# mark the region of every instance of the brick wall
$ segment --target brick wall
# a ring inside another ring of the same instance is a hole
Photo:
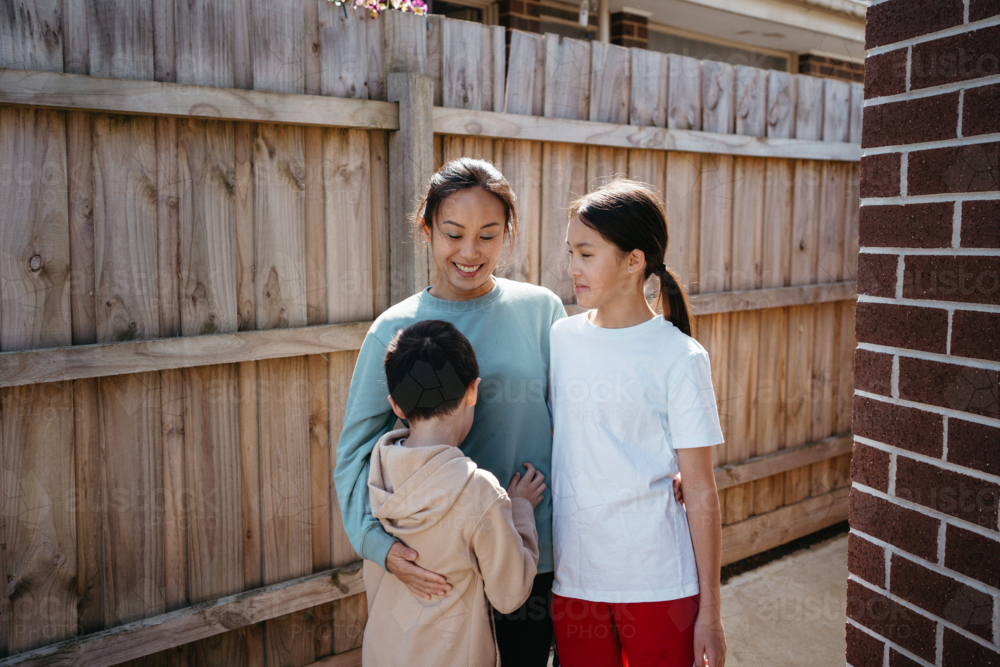
[[[860,64],[812,54],[800,54],[798,61],[798,73],[805,74],[826,78],[831,78],[860,83],[864,82],[864,66]]]
[[[854,419],[855,442],[850,509],[847,662],[853,667],[1000,665],[1000,415],[998,411],[1000,360],[1000,178],[1000,2],[992,0],[874,0],[867,13],[860,231]]]
[[[610,43],[628,47],[647,48],[648,42],[648,18],[623,11],[610,14]]]
[[[509,49],[510,30],[515,29],[527,32],[540,33],[540,25],[541,7],[540,0],[499,0],[498,5],[498,23],[506,28],[507,43]]]

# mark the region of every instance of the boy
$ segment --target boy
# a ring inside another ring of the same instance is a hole
[[[538,560],[537,536],[532,509],[542,500],[543,476],[527,463],[525,475],[516,474],[505,492],[493,474],[479,468],[457,448],[471,429],[480,378],[476,357],[468,340],[450,323],[428,319],[401,330],[388,346],[384,364],[392,409],[399,418],[408,420],[410,428],[392,431],[382,436],[371,454],[368,484],[372,511],[389,533],[420,553],[416,564],[445,576],[453,588],[445,596],[418,597],[378,565],[365,560],[363,574],[368,597],[369,617],[363,641],[363,666],[370,667],[409,665],[434,667],[499,665],[491,623],[490,604],[502,613],[512,613],[524,603],[532,588]]]

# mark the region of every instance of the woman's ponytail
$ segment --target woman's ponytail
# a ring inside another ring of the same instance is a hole
[[[582,222],[599,233],[623,253],[642,250],[646,261],[644,280],[655,274],[660,278],[659,302],[665,318],[686,335],[694,337],[694,329],[688,297],[677,275],[663,263],[668,243],[668,227],[663,205],[651,189],[641,183],[619,178],[578,199],[571,204],[570,215],[579,217]]]

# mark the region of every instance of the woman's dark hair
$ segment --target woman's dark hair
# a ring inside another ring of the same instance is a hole
[[[569,216],[578,216],[583,223],[594,230],[624,253],[640,250],[644,254],[646,263],[643,279],[656,275],[660,278],[659,302],[662,306],[664,317],[688,336],[693,336],[688,297],[676,274],[664,264],[666,250],[668,245],[668,227],[663,205],[653,192],[643,184],[623,178],[619,178],[572,202]]]
[[[505,230],[509,235],[509,248],[513,248],[517,230],[517,215],[515,205],[515,196],[508,182],[492,163],[481,159],[462,157],[450,161],[442,166],[431,178],[428,190],[418,205],[413,221],[413,229],[414,239],[419,240],[424,225],[431,229],[435,217],[443,201],[453,194],[461,190],[473,188],[480,188],[496,196],[505,208]]]
[[[397,333],[387,347],[384,365],[390,395],[410,421],[421,420],[450,413],[457,409],[468,388],[479,375],[478,363],[473,349],[467,338],[450,323],[439,320],[424,320],[408,326]]]

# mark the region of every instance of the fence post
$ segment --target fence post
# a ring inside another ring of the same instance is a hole
[[[407,72],[392,72],[387,75],[388,101],[399,103],[399,130],[389,132],[389,184],[390,302],[394,305],[431,283],[429,254],[423,243],[414,241],[408,221],[414,207],[423,195],[429,179],[433,172],[433,133],[432,116],[434,87],[432,76]]]

